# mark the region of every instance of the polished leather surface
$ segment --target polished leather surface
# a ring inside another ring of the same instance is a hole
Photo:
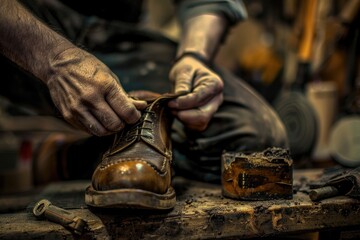
[[[170,132],[172,117],[167,107],[167,102],[176,97],[176,95],[168,94],[159,97],[152,101],[144,111],[140,120],[135,124],[127,127],[122,131],[115,135],[114,142],[112,146],[104,155],[101,162],[96,169],[92,178],[92,185],[95,190],[100,191],[123,189],[139,189],[161,194],[166,192],[171,184],[171,164],[172,158]]]

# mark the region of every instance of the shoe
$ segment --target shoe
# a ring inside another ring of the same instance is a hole
[[[178,96],[174,94],[166,94],[157,98],[148,104],[147,108],[143,111],[141,119],[133,125],[128,126],[114,136],[114,141],[112,147],[103,155],[102,160],[95,170],[92,177],[92,184],[86,189],[85,196],[85,200],[86,204],[93,207],[110,208],[134,208],[160,210],[170,209],[174,207],[176,202],[176,195],[171,183],[172,176],[171,169],[172,155],[171,148],[170,129],[172,121],[172,117],[167,106],[168,101]]]

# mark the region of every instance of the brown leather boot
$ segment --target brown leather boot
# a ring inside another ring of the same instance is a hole
[[[135,124],[127,127],[115,135],[113,146],[103,155],[102,161],[97,167],[92,176],[92,185],[86,189],[85,197],[85,201],[89,206],[107,208],[124,208],[169,209],[174,208],[176,201],[175,191],[171,185],[171,166],[172,156],[171,147],[170,130],[172,119],[167,107],[167,102],[177,96],[168,94],[160,97],[151,102],[143,113],[141,119]]]

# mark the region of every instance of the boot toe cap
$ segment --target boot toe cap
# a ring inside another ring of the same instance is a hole
[[[111,164],[99,166],[95,171],[92,178],[92,184],[94,188],[99,191],[113,190],[124,189],[138,189],[152,192],[157,193],[162,193],[166,192],[170,184],[170,175],[168,171],[163,173],[159,171],[153,166],[147,162],[139,160],[133,160],[129,161],[120,161]]]

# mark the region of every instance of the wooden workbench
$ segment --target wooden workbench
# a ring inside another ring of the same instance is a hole
[[[277,236],[282,236],[287,234],[302,233],[330,230],[334,231],[347,230],[356,230],[360,224],[360,201],[342,196],[331,198],[315,203],[311,201],[305,192],[295,192],[293,200],[249,201],[240,201],[224,198],[221,194],[221,186],[193,181],[178,177],[174,179],[173,183],[177,193],[177,206],[171,211],[157,213],[137,210],[103,210],[89,209],[84,202],[84,190],[90,182],[86,181],[79,181],[55,183],[49,185],[36,197],[36,201],[42,198],[46,198],[56,205],[70,211],[87,220],[90,230],[79,237],[58,224],[43,220],[38,220],[33,216],[31,211],[34,203],[30,204],[26,211],[0,214],[0,239],[206,239],[223,238],[232,239]],[[294,180],[316,177],[319,171],[295,171]]]

